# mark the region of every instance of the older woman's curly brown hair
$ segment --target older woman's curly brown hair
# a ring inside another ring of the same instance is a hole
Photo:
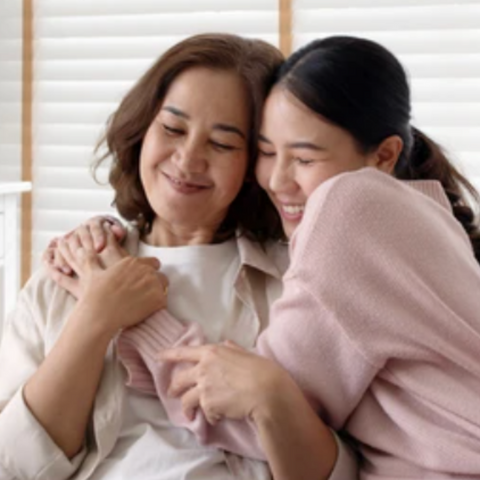
[[[113,204],[124,218],[137,226],[143,235],[150,231],[155,214],[148,201],[140,179],[139,166],[142,143],[148,129],[158,112],[169,87],[178,75],[189,68],[200,66],[236,72],[246,87],[250,112],[250,136],[248,140],[248,164],[245,182],[216,233],[214,242],[222,241],[233,236],[237,231],[253,240],[262,241],[280,238],[283,234],[278,215],[266,194],[256,182],[254,171],[257,152],[257,135],[260,124],[263,105],[275,75],[283,60],[281,53],[273,46],[260,40],[247,39],[227,34],[205,34],[191,37],[175,45],[162,55],[127,94],[116,111],[108,121],[105,135],[96,149],[106,144],[107,152],[94,165],[94,171],[106,159],[112,159],[109,181],[115,191]]]

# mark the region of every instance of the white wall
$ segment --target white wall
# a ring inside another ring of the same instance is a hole
[[[21,153],[20,149],[21,141],[21,79],[22,71],[21,67],[22,49],[22,0],[0,0],[0,182],[21,180]],[[3,271],[0,267],[0,304],[2,304],[3,278]],[[2,316],[2,309],[0,309],[0,335],[3,321]]]

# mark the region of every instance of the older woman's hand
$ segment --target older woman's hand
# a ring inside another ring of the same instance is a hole
[[[240,419],[251,418],[254,422],[260,417],[267,416],[276,403],[280,392],[298,388],[286,371],[273,361],[257,355],[241,348],[230,341],[220,345],[208,345],[196,347],[178,347],[162,351],[159,355],[159,361],[180,362],[190,362],[192,365],[178,372],[173,379],[169,389],[169,395],[182,398],[182,404],[185,415],[192,420],[196,408],[201,407],[209,424],[215,424],[223,417],[231,419]]]
[[[76,243],[69,240],[64,240],[59,246],[68,260],[80,274],[81,298],[76,308],[83,312],[82,318],[87,322],[92,321],[95,327],[101,326],[101,330],[113,336],[118,330],[136,325],[155,312],[166,307],[168,279],[158,271],[161,263],[155,258],[137,258],[129,256],[124,256],[116,249],[111,254],[115,261],[108,269],[103,266],[98,255],[95,251],[82,248],[78,242],[76,250],[72,250]]]

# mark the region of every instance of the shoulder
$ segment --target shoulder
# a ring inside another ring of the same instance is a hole
[[[378,210],[385,206],[389,208],[397,204],[401,199],[410,201],[414,200],[415,192],[409,187],[392,176],[372,168],[364,168],[359,170],[338,175],[321,184],[311,196],[308,201],[306,214],[327,208],[338,212],[351,211],[365,215],[368,207]]]
[[[42,331],[61,328],[68,314],[75,304],[75,299],[66,291],[58,286],[49,276],[45,268],[41,267],[35,271],[22,289],[19,294],[16,306],[9,319],[10,321],[34,323],[39,330]]]
[[[396,232],[408,230],[423,222],[430,226],[437,220],[439,212],[445,213],[445,209],[426,195],[390,175],[384,173],[372,168],[365,168],[357,171],[341,174],[330,179],[320,185],[308,200],[302,224],[295,236],[316,233],[324,235],[337,233],[348,234],[351,238],[355,233],[368,232],[383,232],[389,228],[393,228]],[[327,230],[324,225],[329,225]]]

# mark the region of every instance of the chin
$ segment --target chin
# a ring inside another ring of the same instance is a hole
[[[290,224],[286,225],[284,223],[283,228],[284,232],[288,240],[290,240],[294,233],[298,225],[294,225]]]

